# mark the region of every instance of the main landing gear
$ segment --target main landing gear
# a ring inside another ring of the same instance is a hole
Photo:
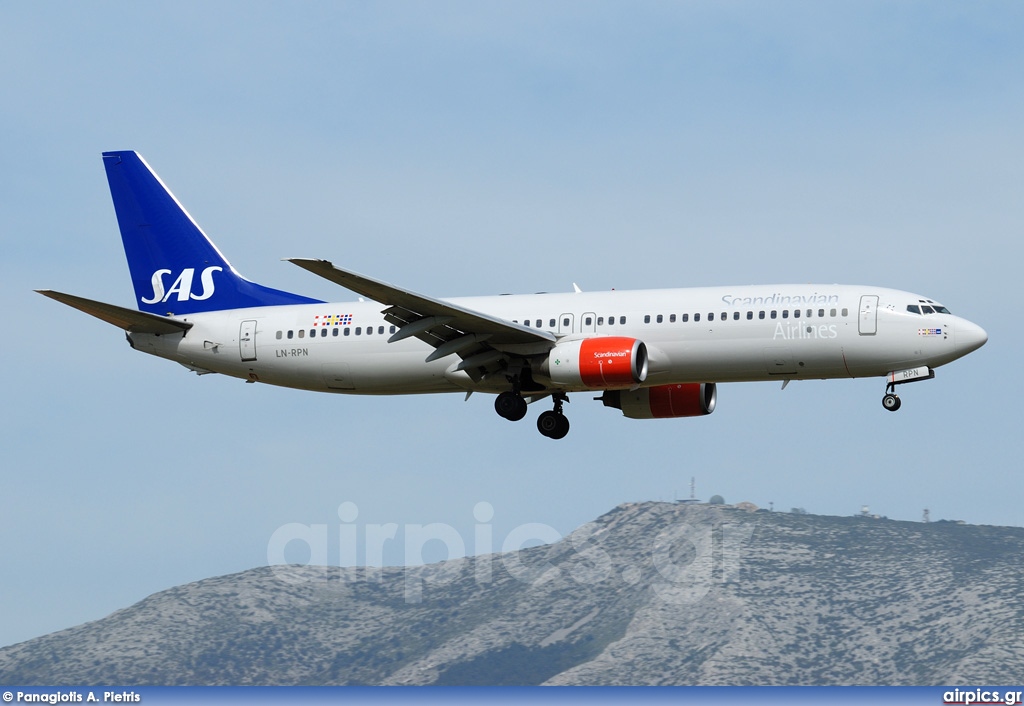
[[[554,398],[554,410],[542,412],[537,421],[537,427],[541,434],[551,439],[560,439],[566,436],[570,427],[569,421],[562,411],[562,407],[567,398],[563,393],[555,393]],[[496,412],[502,417],[510,421],[520,421],[527,413],[527,403],[518,390],[501,392],[497,397],[494,404]]]
[[[564,438],[568,433],[571,426],[568,419],[564,414],[562,408],[563,402],[567,401],[567,397],[561,393],[554,394],[554,409],[549,411],[545,411],[538,417],[537,426],[541,434],[549,438],[556,439]]]
[[[527,403],[518,390],[503,392],[498,395],[495,401],[495,411],[502,417],[510,421],[519,421],[527,414]]]

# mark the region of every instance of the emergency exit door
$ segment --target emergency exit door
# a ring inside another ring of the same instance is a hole
[[[250,320],[241,322],[240,331],[240,356],[242,361],[252,361],[257,360],[255,344],[256,320]]]

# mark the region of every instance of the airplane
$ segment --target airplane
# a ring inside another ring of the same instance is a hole
[[[632,419],[695,417],[711,414],[717,406],[717,383],[796,380],[885,377],[884,409],[895,411],[902,405],[896,386],[935,378],[935,370],[985,345],[987,332],[930,298],[898,290],[868,286],[797,284],[583,292],[574,283],[573,292],[438,299],[359,274],[320,259],[288,258],[289,262],[360,295],[358,301],[326,302],[260,285],[240,276],[138,153],[112,150],[102,156],[137,301],[137,310],[50,290],[35,291],[123,329],[132,349],[177,362],[197,374],[218,373],[257,383],[339,394],[386,395],[457,392],[494,394],[497,415],[514,422],[526,417],[529,403],[549,398],[553,406],[539,415],[536,427],[547,438],[562,439],[570,429],[563,407],[570,393],[599,393],[594,399]]]

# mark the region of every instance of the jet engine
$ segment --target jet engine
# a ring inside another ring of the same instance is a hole
[[[606,390],[600,399],[605,406],[620,409],[625,417],[636,419],[643,419],[704,416],[712,413],[715,408],[717,397],[716,383],[686,383],[662,385],[634,390]]]
[[[552,348],[540,366],[540,372],[558,385],[583,389],[601,390],[630,387],[641,383],[647,378],[648,360],[647,348],[643,342],[630,337],[602,336],[564,342]]]

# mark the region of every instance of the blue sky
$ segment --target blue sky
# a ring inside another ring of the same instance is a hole
[[[341,503],[356,503],[359,523],[449,524],[472,544],[475,505],[490,502],[495,545],[524,523],[544,524],[563,534],[623,502],[683,497],[695,475],[698,495],[847,516],[864,506],[895,519],[943,518],[1022,526],[1020,317],[1024,168],[1024,8],[1018,3],[376,3],[105,3],[52,5],[18,2],[0,5],[0,125],[6,138],[0,181],[0,288],[8,335],[0,357],[7,374],[0,428],[3,456],[0,646],[98,618],[173,585],[263,565],[274,530],[290,523],[325,524],[336,537]],[[31,292],[47,287],[128,306],[134,299],[99,156],[112,148],[139,150],[239,271],[264,284],[324,299],[354,298],[280,258],[319,257],[436,296],[567,290],[799,282],[864,283],[921,292],[987,329],[988,346],[904,391],[898,415],[881,409],[882,380],[722,385],[715,415],[697,420],[634,422],[578,394],[569,407],[574,430],[559,444],[538,435],[531,418],[515,426],[495,416],[488,397],[447,396],[367,399],[305,393],[204,376],[130,350],[119,331]],[[384,559],[402,561],[399,544]]]

